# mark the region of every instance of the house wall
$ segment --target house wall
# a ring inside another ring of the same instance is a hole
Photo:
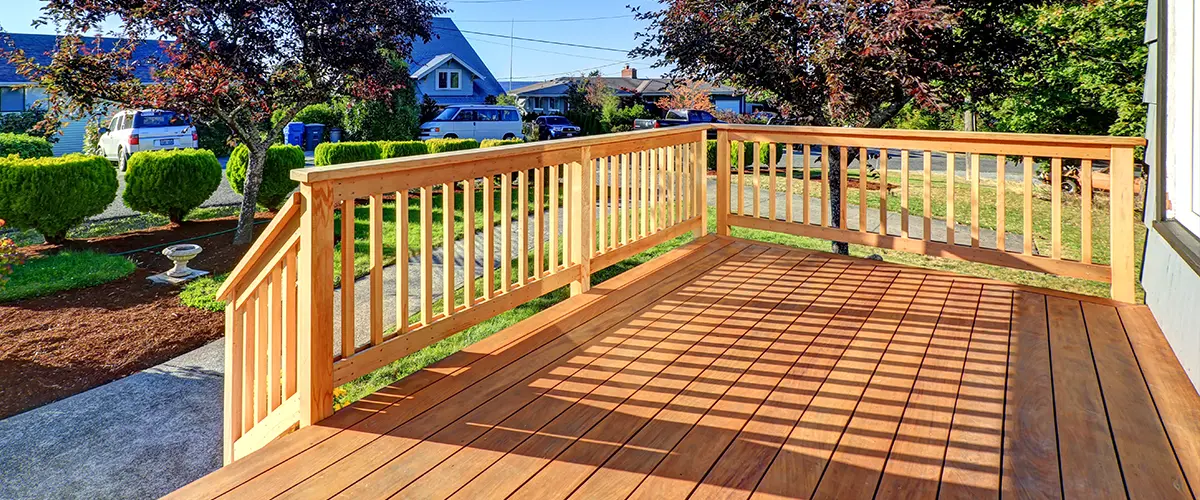
[[[86,126],[86,120],[68,121],[60,130],[60,135],[56,136],[57,142],[53,143],[53,152],[57,156],[83,151],[83,142]],[[43,89],[36,87],[25,87],[25,104],[26,110],[38,104],[38,101],[45,98],[45,93]],[[10,86],[2,86],[6,88],[14,88]]]
[[[472,73],[460,64],[453,60],[449,60],[417,81],[419,95],[429,95],[435,99],[442,97],[462,97],[471,96],[475,91],[475,82]],[[460,70],[463,80],[462,88],[458,90],[439,90],[437,87],[438,70]]]
[[[1146,293],[1145,299],[1179,360],[1195,386],[1200,387],[1200,324],[1196,313],[1200,298],[1200,234],[1193,217],[1200,212],[1200,131],[1200,70],[1196,63],[1198,39],[1192,34],[1198,11],[1190,2],[1153,0],[1149,3],[1146,40],[1149,50],[1145,98],[1148,107],[1146,160],[1149,176],[1146,200],[1145,221],[1149,228],[1147,236],[1141,282]]]

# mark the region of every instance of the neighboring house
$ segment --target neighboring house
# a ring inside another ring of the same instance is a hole
[[[1146,198],[1145,221],[1148,227],[1142,283],[1146,293],[1146,301],[1194,385],[1200,386],[1200,226],[1200,61],[1200,38],[1193,29],[1200,20],[1200,10],[1194,2],[1150,0],[1146,27],[1146,41],[1150,48],[1145,93],[1148,106],[1146,162],[1149,166],[1150,181]]]
[[[418,99],[427,94],[441,104],[484,104],[487,97],[504,94],[506,90],[496,79],[451,19],[442,17],[436,17],[432,19],[433,35],[429,42],[415,41],[410,59],[410,71],[417,84]]]
[[[0,113],[12,113],[25,111],[40,105],[46,94],[40,87],[33,86],[27,79],[18,73],[15,67],[4,58],[0,58]],[[8,33],[8,37],[12,43],[12,48],[21,49],[40,64],[49,64],[51,54],[56,50],[58,37],[54,35]],[[65,122],[53,146],[54,154],[59,155],[82,151],[84,135],[87,119]],[[159,52],[156,46],[142,45],[136,54],[139,59],[151,57]],[[149,69],[145,66],[138,66],[134,73],[145,82],[150,79]],[[116,38],[104,38],[103,42],[106,48],[117,42]]]
[[[527,112],[550,114],[563,113],[567,110],[567,96],[572,82],[581,82],[586,79],[580,77],[568,77],[532,84],[508,92],[518,98],[518,104]],[[638,79],[636,69],[628,67],[623,69],[621,77],[600,77],[599,80],[621,97],[629,97],[640,94],[645,102],[652,103],[661,98],[669,96],[671,88],[674,84],[671,79]],[[735,88],[721,85],[702,84],[709,92],[716,110],[744,113],[751,111],[750,106],[746,103],[744,93]]]

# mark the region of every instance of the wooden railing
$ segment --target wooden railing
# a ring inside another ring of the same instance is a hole
[[[1128,138],[836,128],[722,125],[718,127],[717,180],[717,234],[729,234],[731,225],[969,261],[1111,283],[1112,298],[1125,302],[1134,301],[1134,147],[1145,144],[1142,139]],[[1091,186],[1092,166],[1099,161],[1109,163],[1112,190],[1106,198],[1109,220],[1093,220],[1096,199]],[[1063,164],[1078,165],[1080,193],[1066,200],[1063,189]],[[1078,224],[1078,244],[1067,244],[1063,235],[1067,212],[1076,215]],[[1035,165],[1040,163],[1049,168],[1052,183],[1047,188],[1035,189]],[[1043,195],[1050,198],[1049,213],[1036,213],[1034,199]],[[837,181],[841,195],[835,208],[827,178]],[[1017,220],[1006,220],[1012,203],[1020,203]],[[956,201],[966,198],[969,213],[956,213]],[[1015,167],[1021,181],[1003,181]],[[981,166],[996,172],[982,183]],[[1049,231],[1034,231],[1036,227],[1049,220]],[[860,165],[874,166],[877,173],[864,173]],[[1020,245],[1008,246],[1010,236],[1019,236]],[[1094,256],[1093,248],[1107,250],[1108,256]],[[989,227],[983,227],[981,213],[989,214]],[[769,149],[765,166],[759,152]],[[970,188],[957,194],[960,181]],[[888,207],[898,200],[898,211]],[[1097,233],[1106,225],[1109,234]]]
[[[227,301],[225,462],[236,460],[296,426],[309,426],[334,412],[334,388],[530,300],[569,285],[573,295],[588,291],[592,273],[686,233],[701,236],[705,230],[706,126],[695,126],[421,156],[293,171],[293,178],[301,183],[299,192],[276,218],[220,290],[219,297]],[[385,272],[393,275],[394,293],[385,293]]]
[[[298,170],[291,174],[301,187],[263,233],[217,294],[228,302],[226,324],[225,461],[237,460],[293,428],[311,425],[334,412],[334,388],[530,300],[568,285],[573,295],[588,291],[592,273],[684,234],[703,235],[707,226],[707,135],[716,128],[716,226],[720,235],[738,226],[1110,282],[1114,299],[1133,301],[1133,149],[1141,140],[1109,138],[823,128],[720,125],[680,127]],[[1089,172],[1097,160],[1110,163],[1113,191],[1103,199],[1092,196]],[[1063,162],[1079,162],[1083,192],[1067,201],[1061,191]],[[984,162],[992,163],[1000,180],[1014,167],[1020,172],[1017,192],[1010,193],[1009,182],[981,182]],[[1080,216],[1079,245],[1068,245],[1062,237],[1065,209]],[[874,188],[848,176],[874,155],[879,171]],[[1042,161],[1053,171],[1051,186],[1034,189],[1034,166]],[[956,213],[956,184],[967,182],[968,214]],[[1107,203],[1109,218],[1093,221],[1093,204]],[[1050,197],[1050,213],[1035,212],[1035,196]],[[830,177],[839,178],[840,202],[831,204]],[[955,165],[965,157],[964,167],[937,173],[938,165]],[[1006,238],[1015,230],[1021,242],[1006,246]],[[1010,201],[1022,207],[1009,217]],[[1049,230],[1036,231],[1048,217]],[[1107,233],[1093,228],[1107,222]],[[868,224],[874,211],[877,227]]]

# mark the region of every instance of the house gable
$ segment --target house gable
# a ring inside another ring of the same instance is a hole
[[[419,95],[428,95],[442,104],[482,104],[488,96],[504,94],[504,90],[452,20],[442,17],[437,17],[432,20],[433,36],[427,43],[419,39],[414,41],[410,62]],[[439,88],[439,72],[455,72],[459,72],[460,85],[458,89]]]

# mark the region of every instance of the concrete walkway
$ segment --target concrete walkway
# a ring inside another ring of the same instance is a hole
[[[218,341],[153,368],[57,402],[0,421],[0,498],[157,498],[221,467],[223,340]],[[363,277],[356,281],[356,342],[363,345],[369,338],[369,280]],[[395,266],[387,266],[384,275],[384,325],[395,324]],[[419,306],[419,257],[410,259],[410,311],[416,312]],[[456,287],[463,284],[463,243],[460,239],[455,255]],[[502,241],[518,246],[518,235],[502,235],[498,226],[495,235],[497,261],[492,264],[498,266]],[[441,283],[443,254],[440,244],[433,250],[434,283]],[[879,223],[877,209],[867,211],[868,229],[877,230]],[[944,240],[945,223],[935,220],[931,237]],[[994,245],[995,231],[981,230],[982,245]],[[899,214],[889,214],[889,233],[899,231]],[[857,206],[849,205],[850,228],[857,229]],[[914,216],[911,228],[914,237],[920,237],[921,219]],[[709,205],[715,204],[715,181],[709,179]],[[1018,249],[1022,240],[1009,233],[1007,246]],[[482,276],[481,250],[476,257],[476,276]],[[475,233],[476,249],[483,247],[483,232]],[[786,199],[781,192],[776,199],[780,215]],[[957,232],[967,239],[970,228],[959,224]],[[820,214],[819,200],[810,200],[813,213]],[[799,196],[793,206],[797,215],[802,214]],[[434,300],[441,298],[442,286],[434,288]],[[340,309],[340,293],[335,298],[335,308]],[[766,212],[767,200],[763,196],[761,210]],[[747,204],[753,196],[747,191]]]

